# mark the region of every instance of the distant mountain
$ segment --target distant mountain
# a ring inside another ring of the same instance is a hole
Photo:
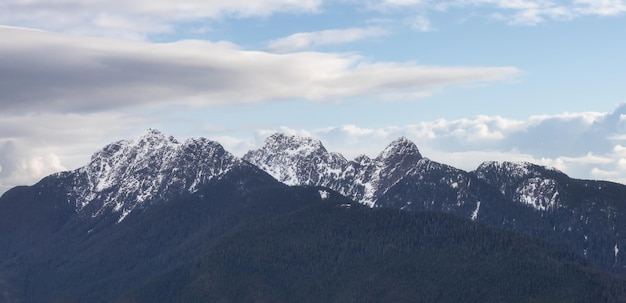
[[[560,171],[528,163],[494,162],[488,162],[482,164],[473,174],[498,189],[508,199],[535,210],[535,214],[548,223],[552,230],[558,233],[561,240],[574,250],[592,260],[599,260],[606,266],[622,269],[626,266],[626,257],[620,253],[620,248],[626,247],[626,186],[612,182],[589,180],[572,179]]]
[[[54,174],[33,185],[13,188],[0,197],[0,302],[321,302],[461,302],[626,302],[626,279],[621,271],[624,219],[624,186],[613,183],[570,179],[558,171],[525,163],[484,163],[476,171],[467,172],[423,158],[415,144],[404,138],[397,139],[374,159],[362,156],[350,162],[338,153],[329,153],[318,140],[276,134],[268,138],[264,147],[237,159],[218,143],[203,138],[180,141],[151,129],[142,136],[113,143],[96,152],[88,164],[76,170]]]
[[[494,162],[483,163],[474,171],[468,172],[430,160],[422,156],[415,144],[404,138],[394,141],[374,159],[362,155],[349,162],[341,154],[328,152],[318,140],[280,134],[269,136],[262,148],[245,153],[243,159],[263,169],[280,181],[293,185],[312,185],[327,186],[363,204],[373,207],[384,207],[417,211],[427,210],[444,212],[485,223],[495,227],[511,229],[566,245],[576,252],[606,267],[620,270],[626,266],[626,257],[619,253],[619,247],[626,247],[626,186],[610,182],[577,180],[568,177],[560,171],[528,163]],[[278,172],[290,171],[289,178]]]

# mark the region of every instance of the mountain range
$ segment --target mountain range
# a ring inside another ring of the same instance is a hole
[[[396,139],[374,159],[363,155],[349,161],[339,153],[328,152],[319,140],[282,134],[270,135],[263,146],[238,158],[213,141],[201,137],[180,142],[153,129],[141,136],[109,144],[94,154],[88,164],[76,170],[50,175],[34,185],[12,188],[0,198],[0,302],[170,302],[313,301],[361,302],[366,301],[422,302],[495,301],[542,302],[626,301],[625,258],[619,251],[626,243],[626,186],[611,182],[573,179],[557,170],[529,163],[487,162],[468,172],[423,157],[415,144],[406,138]]]
[[[626,244],[626,187],[620,184],[603,181],[573,179],[558,170],[529,163],[495,162],[483,162],[476,170],[468,172],[423,157],[414,143],[405,138],[395,140],[373,159],[363,155],[349,161],[337,153],[328,152],[318,140],[280,134],[274,134],[266,139],[264,146],[244,154],[243,159],[257,166],[285,184],[326,186],[354,200],[371,207],[381,207],[417,211],[427,210],[449,213],[497,227],[518,231],[565,245],[574,251],[607,268],[622,269],[626,264],[623,255],[619,255],[619,248]]]

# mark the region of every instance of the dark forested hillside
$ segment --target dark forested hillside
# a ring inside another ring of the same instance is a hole
[[[596,271],[585,265],[582,259],[558,247],[514,233],[494,229],[448,215],[428,212],[412,213],[390,210],[374,210],[356,206],[323,203],[270,221],[243,225],[221,239],[201,261],[179,268],[152,280],[126,296],[122,302],[146,302],[162,300],[173,302],[621,302],[626,301],[626,280]]]
[[[52,221],[56,227],[54,231],[47,233],[24,232],[7,240],[6,257],[0,260],[0,302],[108,302],[170,268],[194,262],[209,251],[214,242],[237,226],[283,215],[321,201],[322,197],[317,189],[289,187],[276,181],[261,171],[251,166],[244,166],[232,169],[224,178],[211,182],[195,193],[170,196],[161,201],[156,201],[148,208],[129,214],[128,219],[118,223],[115,217],[87,218],[75,214],[64,220]],[[0,210],[7,209],[15,203],[24,203],[20,200],[6,200],[12,195],[5,195],[0,202]],[[325,199],[339,203],[350,203],[347,199],[329,191]],[[6,226],[13,226],[10,230],[22,230],[21,220],[10,220],[5,218]],[[56,214],[46,212],[39,214],[35,210],[32,215],[44,218],[56,218]],[[42,187],[38,185],[20,190],[26,192],[38,192]]]

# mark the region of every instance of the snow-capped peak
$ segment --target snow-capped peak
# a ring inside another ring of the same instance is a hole
[[[122,140],[108,145],[93,155],[89,164],[75,171],[73,189],[70,195],[75,201],[78,210],[96,216],[106,213],[110,210],[121,214],[120,221],[138,206],[167,194],[186,191],[193,192],[210,180],[226,173],[239,160],[225,150],[219,143],[203,138],[189,139],[181,143],[171,136],[167,136],[157,130],[150,129],[141,136],[132,139]]]
[[[267,138],[263,147],[257,150],[248,151],[242,158],[264,170],[278,180],[289,185],[317,185],[326,186],[328,182],[338,178],[348,161],[338,153],[329,153],[320,141],[312,138],[295,136],[289,136],[284,134],[276,133]]]
[[[371,158],[370,158],[366,155],[363,154],[358,156],[352,161],[360,165],[367,165],[371,164],[372,160]]]
[[[503,195],[537,210],[543,211],[553,209],[558,207],[560,197],[559,190],[559,186],[557,180],[559,176],[565,176],[563,173],[555,169],[541,166],[527,162],[500,162],[491,161],[483,163],[473,172],[477,177],[498,188]]]
[[[276,133],[268,137],[265,141],[264,149],[275,152],[284,151],[289,151],[289,152],[305,156],[317,153],[327,153],[327,151],[320,141],[316,139],[308,137],[303,137],[292,135],[288,135],[280,133]]]
[[[351,161],[347,161],[341,154],[328,152],[319,140],[281,134],[272,134],[266,141],[262,148],[248,152],[243,158],[262,169],[283,183],[290,185],[313,185],[329,187],[357,201],[373,207],[377,198],[415,166],[422,157],[416,145],[406,138],[402,137],[394,141],[374,160],[364,155],[358,157]]]
[[[540,176],[546,172],[561,174],[564,174],[557,169],[538,165],[528,162],[513,162],[505,161],[501,162],[495,161],[488,161],[481,163],[475,171],[479,177],[487,173],[492,172],[506,175],[513,178],[523,178]]]
[[[411,141],[405,137],[401,137],[391,142],[376,158],[380,160],[385,159],[392,157],[396,157],[400,155],[405,156],[409,156],[418,158],[418,159],[422,157],[416,145]]]
[[[522,162],[509,162],[488,161],[481,163],[475,171],[478,177],[484,179],[489,178],[489,175],[492,175],[501,177],[505,177],[509,179],[519,179],[524,178],[530,175],[533,171],[530,163]]]

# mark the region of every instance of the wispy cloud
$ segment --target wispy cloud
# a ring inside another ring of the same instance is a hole
[[[140,40],[146,40],[150,35],[175,32],[178,24],[193,22],[203,23],[205,27],[213,22],[234,18],[264,17],[279,13],[322,13],[325,5],[332,2],[321,0],[259,0],[255,1],[229,0],[202,1],[192,0],[171,1],[161,0],[149,1],[145,0],[129,1],[114,0],[106,1],[85,1],[73,0],[59,1],[37,0],[26,1],[18,0],[8,0],[0,2],[0,24],[85,35],[91,35]],[[421,0],[376,0],[363,2],[351,1],[343,3],[358,10],[366,7],[381,11],[387,17],[396,18],[398,14],[406,13],[419,16],[415,19],[415,28],[426,31],[436,28],[429,20],[422,17],[429,12],[444,12],[461,9],[473,11],[480,10],[482,16],[501,20],[510,24],[519,24],[534,25],[550,20],[568,20],[590,15],[603,16],[616,16],[626,13],[626,2],[622,0],[514,0],[453,0],[443,1]],[[301,38],[291,37],[292,41]]]
[[[283,53],[297,51],[305,49],[310,49],[321,46],[346,43],[374,37],[386,35],[388,32],[382,28],[378,27],[369,27],[367,28],[358,28],[334,29],[312,32],[295,33],[286,37],[274,40],[269,42],[267,49],[271,52]]]
[[[409,22],[411,28],[417,31],[424,32],[430,32],[438,30],[436,28],[432,26],[430,21],[427,17],[420,15],[418,15],[411,19]]]
[[[231,0],[221,0],[205,1],[189,0],[173,1],[161,0],[149,1],[145,0],[129,1],[114,0],[104,1],[97,0],[93,1],[70,0],[62,1],[34,0],[29,1],[13,0],[0,1],[0,24],[43,29],[63,32],[103,36],[142,39],[150,34],[171,31],[173,24],[183,21],[197,21],[206,19],[217,20],[226,17],[238,18],[256,16],[266,16],[279,12],[305,13],[317,11],[322,3],[322,0],[304,0],[300,1],[286,0],[257,0],[253,1]]]
[[[614,16],[626,13],[626,2],[622,0],[575,0],[574,3],[578,5],[578,6],[574,8],[575,12],[582,15],[595,15],[610,16]]]
[[[411,10],[421,15],[427,12],[447,12],[459,10],[467,10],[473,14],[477,12],[484,17],[502,21],[512,25],[535,25],[553,20],[571,20],[589,15],[602,16],[616,16],[626,13],[626,2],[622,0],[526,0],[452,0],[448,1],[394,0],[377,1],[375,5],[369,6],[384,10],[391,8],[402,8]]]

